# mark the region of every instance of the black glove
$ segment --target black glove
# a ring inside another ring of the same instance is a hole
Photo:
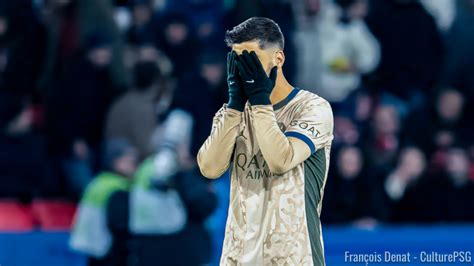
[[[228,52],[227,61],[227,80],[229,91],[229,98],[228,107],[239,111],[243,111],[246,103],[247,99],[243,90],[242,81],[238,74],[236,66],[237,59],[237,55],[234,51]]]
[[[238,57],[237,66],[242,82],[245,93],[249,99],[250,103],[253,105],[267,105],[271,104],[270,95],[274,87],[277,74],[277,66],[273,67],[268,77],[258,58],[255,52],[253,51],[249,53],[248,51],[244,50],[242,54]]]

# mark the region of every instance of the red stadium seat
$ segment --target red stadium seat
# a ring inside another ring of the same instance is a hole
[[[32,212],[41,229],[46,230],[56,231],[69,230],[71,227],[76,209],[76,207],[73,203],[56,200],[34,200],[31,205]]]
[[[34,229],[34,219],[29,206],[26,206],[14,200],[0,200],[0,231],[17,232],[30,231]]]

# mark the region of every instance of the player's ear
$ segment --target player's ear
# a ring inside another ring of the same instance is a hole
[[[285,60],[285,56],[283,50],[278,50],[277,52],[276,50],[275,61],[276,62],[274,62],[277,67],[278,65],[278,68],[282,68],[282,67],[284,64]]]

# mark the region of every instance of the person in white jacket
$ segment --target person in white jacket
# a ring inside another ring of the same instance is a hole
[[[361,75],[368,73],[375,69],[380,60],[380,48],[378,42],[368,29],[362,18],[367,14],[368,5],[367,0],[335,0],[335,3],[328,1],[323,1],[321,20],[318,28],[320,37],[321,57],[322,66],[320,95],[333,103],[339,103],[345,100],[350,93],[359,87],[361,80]]]

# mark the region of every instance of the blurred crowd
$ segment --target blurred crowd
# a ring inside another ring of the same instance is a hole
[[[0,198],[12,198],[26,202],[36,197],[65,198],[77,201],[95,176],[107,169],[127,175],[150,157],[159,154],[164,146],[170,145],[167,137],[187,127],[180,122],[166,123],[173,110],[183,110],[189,115],[193,125],[189,139],[180,139],[177,173],[192,173],[196,178],[195,154],[209,133],[214,114],[227,100],[225,69],[226,48],[223,39],[226,30],[252,16],[269,16],[280,25],[286,39],[284,72],[293,85],[320,95],[331,102],[335,117],[335,134],[330,171],[325,192],[322,219],[325,223],[350,223],[370,225],[380,222],[417,222],[474,221],[474,140],[473,136],[474,64],[474,0],[128,0],[0,0]],[[203,180],[203,195],[221,193]],[[118,163],[110,163],[124,154],[128,144],[135,152]],[[197,220],[204,220],[218,203],[210,203]]]
[[[359,0],[355,1],[336,0],[342,9],[335,27],[345,33],[339,40],[335,29],[325,37],[321,32],[323,66],[329,74],[322,71],[322,90],[332,102],[335,110],[335,134],[332,164],[326,187],[322,219],[329,223],[345,223],[350,222],[360,225],[372,226],[378,222],[459,222],[474,221],[474,157],[473,118],[474,84],[472,80],[472,51],[467,47],[473,43],[474,0],[449,1],[437,0],[418,1],[402,0],[368,1]],[[350,75],[361,82],[342,85],[344,79],[349,79]],[[337,83],[340,90],[345,92],[342,98],[334,98]],[[336,49],[338,45],[345,46],[333,55],[324,54]],[[334,82],[324,75],[334,75]],[[330,57],[325,64],[324,57]]]

